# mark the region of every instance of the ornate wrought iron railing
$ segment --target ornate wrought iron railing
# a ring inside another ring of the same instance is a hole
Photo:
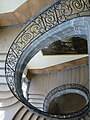
[[[41,44],[37,50],[37,45],[36,43],[40,42],[37,40],[38,38],[57,26],[60,25],[65,22],[78,17],[89,16],[90,14],[89,1],[87,0],[62,0],[58,2],[57,2],[45,11],[42,13],[27,25],[16,38],[10,48],[7,55],[6,62],[5,66],[6,66],[5,72],[6,76],[7,82],[10,88],[13,93],[19,100],[25,104],[31,109],[36,112],[38,112],[42,114],[43,115],[47,116],[52,117],[47,114],[40,111],[36,109],[31,105],[30,105],[24,97],[22,92],[21,85],[22,74],[25,67],[28,61],[35,55],[38,50],[42,48],[42,44],[46,45],[45,41],[38,44]],[[31,48],[29,52],[28,51],[25,57],[29,56],[28,59],[22,57],[25,55],[25,50],[26,52],[29,48],[30,45],[30,49]],[[64,35],[62,31],[60,34],[62,36]],[[76,29],[78,29],[78,26],[76,26]],[[22,58],[22,64],[20,61]],[[71,30],[69,31],[72,31],[72,27]],[[26,62],[24,61],[26,60]]]
[[[66,94],[71,93],[76,93],[83,96],[84,97],[85,97],[84,94],[88,97],[86,98],[85,98],[88,104],[89,104],[88,100],[89,100],[89,93],[88,89],[81,85],[77,84],[68,84],[60,86],[59,86],[53,89],[53,90],[49,92],[44,101],[43,108],[44,106],[44,111],[48,111],[47,112],[49,111],[49,107],[50,103],[55,97],[59,97]],[[62,114],[60,115],[62,116],[56,115],[58,118],[64,118],[65,116],[66,119],[71,118],[69,119],[77,117],[77,119],[79,115],[80,116],[86,112],[88,108],[89,105],[87,106],[85,106],[84,109],[80,109],[79,111],[70,113]]]

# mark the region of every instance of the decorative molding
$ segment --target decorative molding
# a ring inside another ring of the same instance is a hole
[[[30,76],[32,76],[34,74],[45,74],[50,73],[54,71],[66,69],[73,68],[76,66],[76,67],[81,66],[88,65],[88,57],[83,57],[85,58],[81,58],[67,62],[56,65],[45,68],[39,69],[28,69],[27,75],[27,79],[28,77],[30,80]]]

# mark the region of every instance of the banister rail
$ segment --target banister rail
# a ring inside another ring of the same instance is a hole
[[[20,62],[21,56],[23,56],[28,47],[31,46],[31,50],[28,52],[26,57],[29,56],[28,60],[29,60],[30,56],[30,52],[32,54],[32,50],[34,53],[33,55],[31,55],[32,57],[34,56],[37,51],[37,47],[32,45],[35,44],[39,41],[37,41],[38,38],[57,26],[60,25],[65,22],[71,20],[75,18],[81,17],[90,16],[90,10],[89,5],[87,0],[62,0],[58,2],[57,2],[45,11],[42,13],[36,18],[27,25],[20,33],[16,38],[12,44],[8,52],[5,65],[5,71],[7,82],[11,90],[16,97],[28,107],[35,112],[37,112],[45,116],[47,116],[51,118],[53,118],[53,116],[51,116],[45,113],[38,110],[28,103],[25,99],[22,93],[21,87],[21,83],[22,75],[24,68],[28,61],[25,63],[25,65],[21,64],[19,68],[19,64]],[[62,36],[64,35],[62,31],[60,34]],[[21,60],[23,61],[24,62],[25,62],[26,58]],[[76,26],[77,28],[75,29],[78,29],[78,25]],[[43,45],[45,43],[44,41]],[[71,30],[72,32],[72,27]],[[34,51],[35,49],[36,51]]]

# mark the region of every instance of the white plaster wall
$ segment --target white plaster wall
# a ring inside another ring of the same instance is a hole
[[[43,56],[42,52],[41,51],[39,52],[33,57],[29,63],[28,62],[27,68],[32,69],[38,69],[47,67],[62,63],[77,59],[87,56],[88,55],[56,55],[52,56],[54,55],[48,56]]]
[[[0,0],[0,13],[12,12],[13,11],[23,4],[25,1],[28,1],[26,0]]]
[[[12,43],[16,37],[20,32],[23,27],[24,26],[20,26],[22,27],[14,28],[0,29],[0,52],[5,53],[7,53],[9,48],[10,48],[10,47]]]

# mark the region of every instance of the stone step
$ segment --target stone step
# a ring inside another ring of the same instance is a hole
[[[13,120],[14,115],[16,114],[18,110],[22,107],[22,103],[21,103],[18,101],[17,103],[3,108],[0,108],[0,114],[1,112],[0,116],[0,120]],[[26,118],[26,120],[27,120],[27,119]]]
[[[0,76],[5,76],[5,69],[0,69]]]
[[[14,120],[21,120],[23,113],[24,115],[27,110],[25,107],[21,107],[17,112],[13,119]]]
[[[11,91],[1,92],[0,90],[0,99],[5,99],[13,97],[13,95]]]
[[[22,116],[21,120],[28,120],[32,114],[32,111],[31,113],[28,109]]]
[[[0,52],[0,55],[7,55],[7,52]]]
[[[0,79],[0,83],[5,83],[6,85],[7,82],[5,76],[1,76]]]
[[[28,98],[30,99],[28,101],[32,103],[38,103],[43,104],[44,100],[40,99],[37,98],[37,99]]]
[[[0,107],[3,108],[1,107],[6,107],[16,104],[18,101],[14,96],[6,99],[0,99]]]
[[[38,101],[38,97],[37,99],[29,99],[28,102],[30,102],[32,105],[40,110],[43,110],[43,106],[44,100],[40,100],[40,98]]]
[[[0,62],[0,68],[4,68],[5,66],[5,62]]]
[[[45,98],[45,96],[41,94],[37,94],[33,93],[35,94],[28,94],[28,99],[33,99],[44,100]],[[29,91],[29,93],[30,93],[30,92]]]
[[[2,70],[4,69],[5,71],[5,67],[0,67],[1,71]]]
[[[17,120],[22,120],[23,118],[23,114],[24,116],[27,111],[28,110],[24,107],[22,111],[22,113],[20,110],[19,116],[18,116],[14,119],[16,120],[19,119]],[[21,113],[21,114],[20,115],[20,113]]]
[[[30,120],[37,120],[38,117],[39,116],[33,113],[29,119]]]
[[[41,116],[38,116],[37,120],[45,120],[45,118]]]
[[[7,53],[0,53],[0,60],[6,60],[6,57]]]
[[[5,62],[5,60],[0,60],[0,62]]]
[[[0,91],[2,92],[6,91],[10,91],[10,90],[7,84],[1,83],[0,86]]]
[[[43,104],[41,103],[35,103],[33,102],[30,104],[37,108],[41,110],[43,110]]]

